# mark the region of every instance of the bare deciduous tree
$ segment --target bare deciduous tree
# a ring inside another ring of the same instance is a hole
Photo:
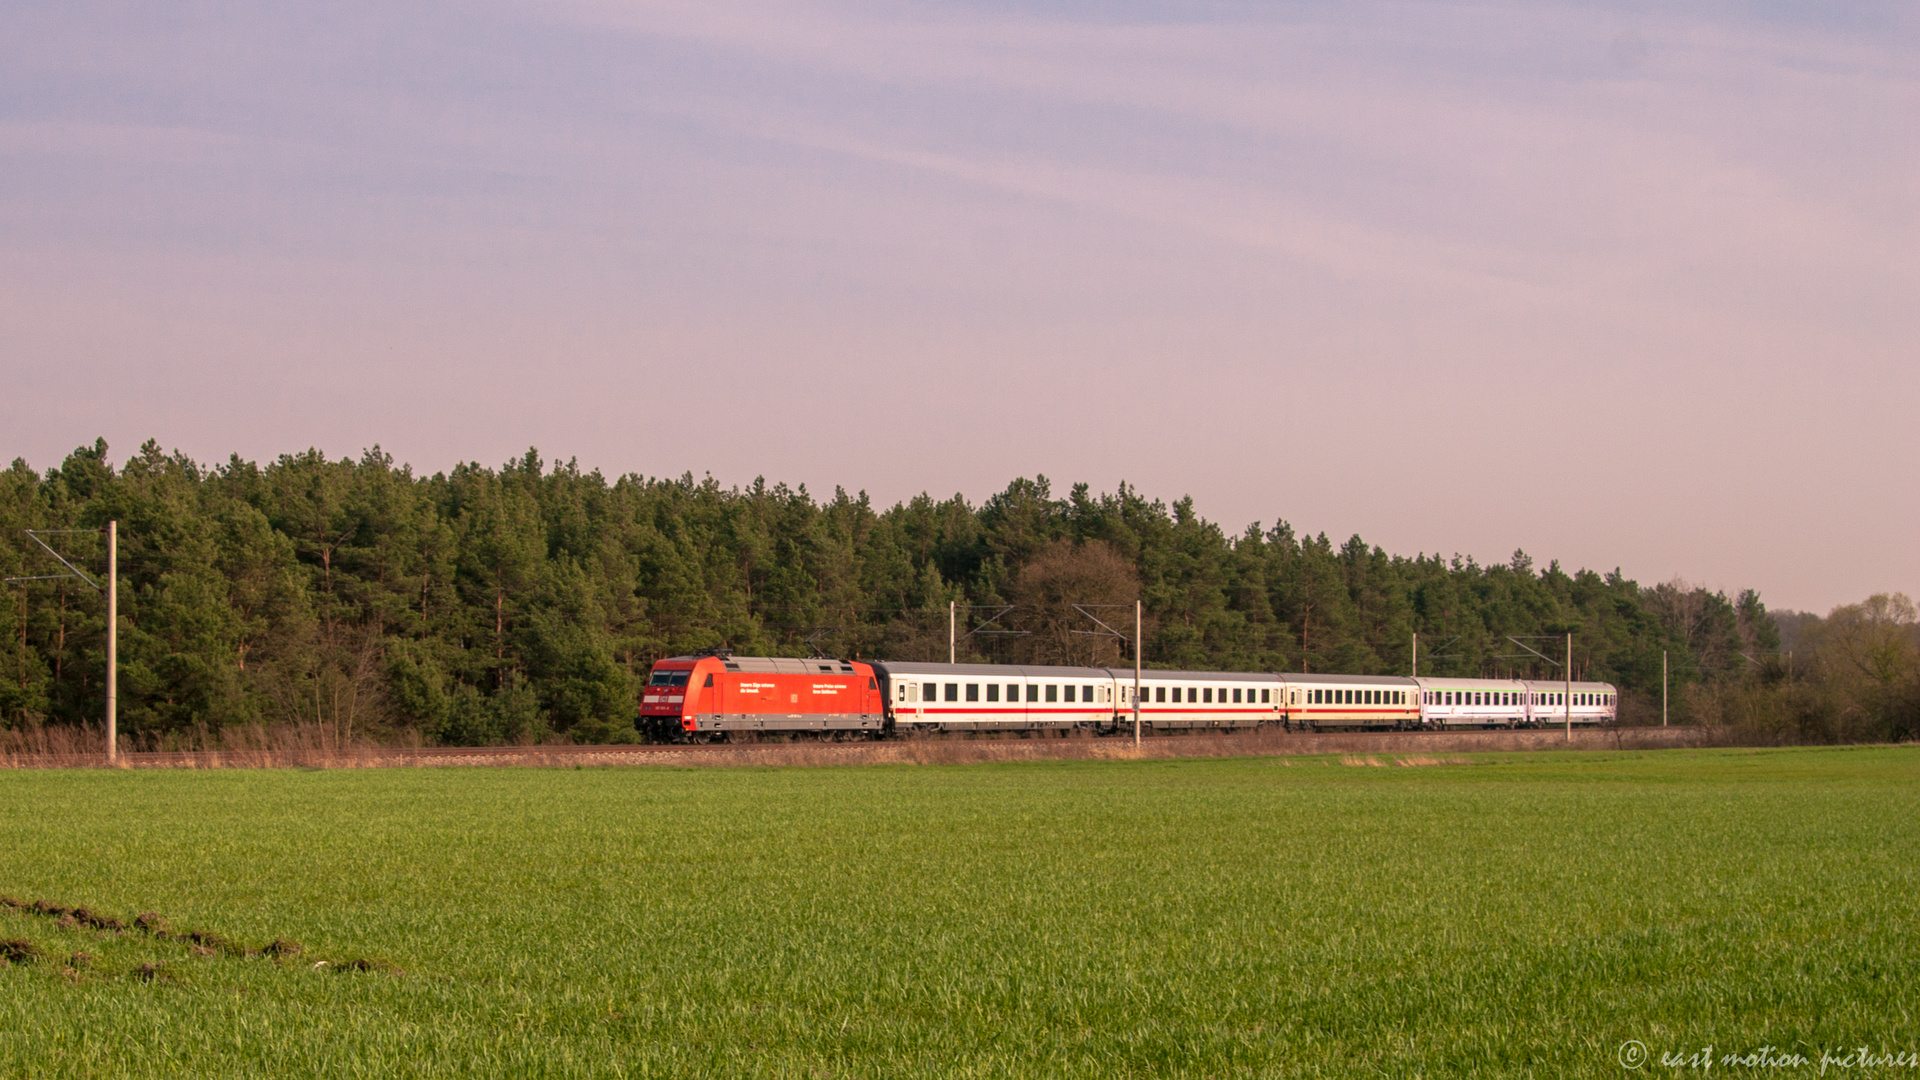
[[[1118,664],[1130,656],[1127,643],[1102,631],[1100,625],[1073,605],[1086,606],[1093,616],[1125,633],[1131,633],[1131,606],[1139,595],[1139,581],[1131,564],[1103,541],[1093,540],[1077,544],[1059,539],[1042,547],[1024,563],[1008,585],[1008,600],[1019,607],[1003,621],[1027,634],[1008,650],[1026,663],[1096,665]]]

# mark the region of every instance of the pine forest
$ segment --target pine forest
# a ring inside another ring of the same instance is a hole
[[[1618,573],[1537,564],[1521,551],[1496,566],[1456,557],[1394,555],[1364,541],[1298,533],[1284,521],[1231,533],[1200,516],[1189,498],[1167,503],[1125,486],[1103,495],[1080,483],[1058,496],[1044,477],[1015,480],[979,505],[923,495],[886,509],[839,489],[826,499],[779,483],[729,489],[711,480],[605,476],[528,454],[497,469],[471,463],[423,477],[375,448],[353,461],[310,452],[208,467],[150,442],[117,467],[102,440],[41,473],[21,459],[0,475],[0,573],[15,580],[0,605],[0,724],[13,730],[98,724],[104,687],[105,601],[34,542],[29,529],[97,581],[105,572],[105,538],[95,531],[119,522],[119,728],[141,749],[183,745],[236,725],[318,724],[347,741],[417,740],[448,745],[635,741],[636,690],[655,659],[721,646],[742,654],[946,660],[952,604],[961,661],[1132,665],[1133,602],[1144,605],[1143,664],[1156,668],[1408,675],[1417,633],[1421,675],[1559,678],[1564,639],[1573,634],[1573,676],[1618,685],[1624,723],[1660,723],[1663,653],[1673,722],[1745,725],[1792,742],[1906,738],[1920,726],[1920,644],[1912,601],[1893,593],[1817,615],[1769,611],[1754,590],[1728,595],[1679,582],[1644,586]]]

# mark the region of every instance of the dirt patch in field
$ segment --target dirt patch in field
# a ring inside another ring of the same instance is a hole
[[[280,964],[302,956],[306,950],[301,943],[282,936],[257,949],[215,933],[199,929],[175,930],[166,918],[155,912],[140,913],[129,924],[85,907],[71,907],[47,900],[26,901],[0,894],[0,908],[9,908],[24,914],[48,918],[63,930],[84,930],[112,936],[135,934],[160,942],[184,944],[192,955],[201,957],[266,958]],[[402,968],[374,957],[339,960],[321,959],[311,966],[340,971],[374,971],[404,975]],[[0,965],[34,962],[45,957],[43,950],[27,939],[0,941]],[[163,977],[163,962],[145,962],[130,973],[146,982]],[[64,967],[71,974],[92,967],[95,959],[85,952],[74,952]]]

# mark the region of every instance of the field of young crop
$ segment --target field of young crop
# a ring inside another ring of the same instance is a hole
[[[1820,1054],[1920,1052],[1920,748],[1483,755],[1399,767],[1342,757],[851,768],[436,769],[188,772],[16,771],[0,774],[0,895],[88,913],[1,908],[0,1076],[1010,1076],[1817,1075]],[[1856,1059],[1826,1076],[1920,1074]],[[1712,1073],[1669,1063],[1713,1046]],[[1773,1066],[1721,1060],[1772,1046]]]

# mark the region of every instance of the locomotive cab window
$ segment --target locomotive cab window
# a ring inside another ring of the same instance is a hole
[[[703,688],[710,688],[714,686],[714,677],[710,672],[705,678],[703,685]]]

